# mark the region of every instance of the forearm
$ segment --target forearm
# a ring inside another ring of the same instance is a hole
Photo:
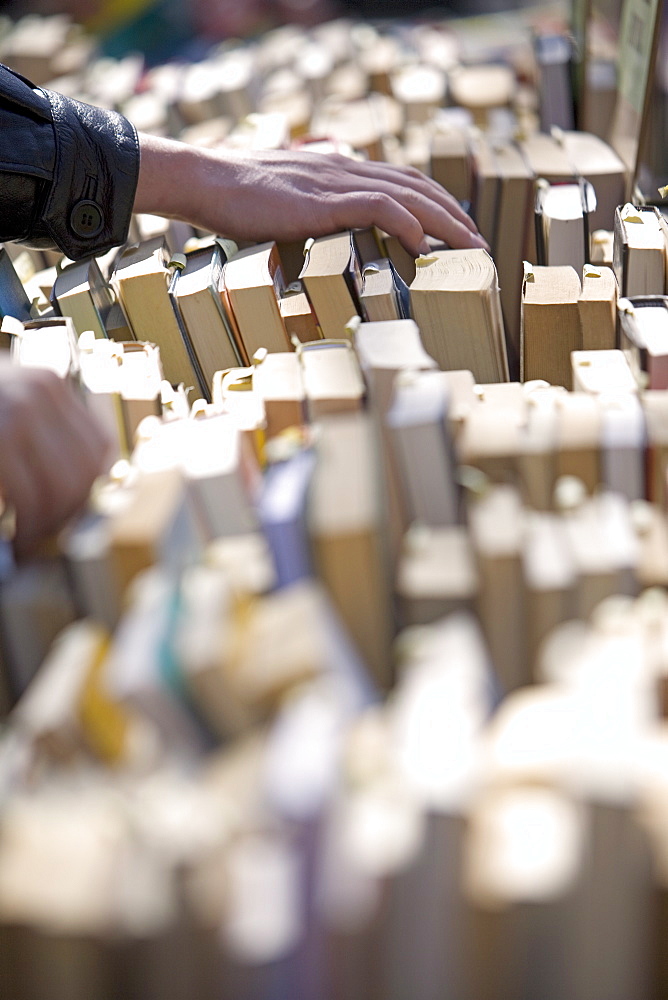
[[[200,150],[173,141],[140,135],[141,163],[134,210],[180,218],[218,234],[236,239],[263,241],[315,237],[347,229],[376,226],[399,238],[407,249],[416,255],[426,249],[425,235],[434,236],[457,247],[486,246],[475,225],[448,192],[415,169],[403,169],[376,162],[361,162],[338,155],[325,155],[284,150],[246,153],[232,150]]]

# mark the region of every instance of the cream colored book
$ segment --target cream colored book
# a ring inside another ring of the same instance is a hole
[[[634,392],[623,392],[600,396],[601,424],[601,458],[602,480],[607,489],[625,496],[631,502],[640,501],[646,495],[646,452],[647,432],[643,408],[638,395]]]
[[[383,473],[386,486],[386,507],[391,558],[393,564],[398,556],[401,539],[408,522],[408,516],[402,491],[396,457],[391,444],[391,433],[385,418],[391,403],[396,380],[402,371],[410,370],[416,373],[436,369],[436,363],[425,351],[420,338],[418,328],[414,320],[401,320],[359,324],[354,335],[354,347],[365,379],[368,407],[378,426]]]
[[[114,443],[116,457],[128,457],[134,446],[137,428],[144,417],[151,415],[158,417],[162,415],[161,394],[163,375],[159,351],[155,345],[145,342],[130,341],[123,343],[83,336],[79,340],[79,352],[81,381],[87,392],[87,405],[104,422]]]
[[[536,178],[542,178],[552,184],[557,183],[573,183],[578,179],[570,158],[564,146],[552,135],[542,132],[536,132],[520,140],[520,148],[530,168]]]
[[[295,337],[300,343],[307,343],[315,340],[322,335],[314,312],[308,297],[303,290],[292,290],[288,288],[279,300],[279,308],[288,336],[292,342]]]
[[[601,412],[597,396],[584,392],[569,392],[558,398],[556,408],[557,421],[556,458],[556,476],[571,476],[579,479],[588,493],[593,493],[601,483],[600,444],[601,440]]]
[[[442,185],[460,202],[472,200],[471,138],[471,129],[466,127],[441,128],[437,127],[431,136],[430,157],[430,170],[432,178]],[[483,228],[480,225],[481,232],[488,238]]]
[[[570,352],[581,348],[582,342],[578,305],[581,288],[577,272],[571,266],[555,267],[526,267],[522,298],[522,359],[521,377],[523,381],[544,379],[553,384],[570,388],[572,383]]]
[[[647,499],[665,509],[668,502],[668,394],[658,390],[644,391],[641,398],[647,431]]]
[[[508,380],[508,363],[496,268],[485,250],[458,250],[435,251],[427,257],[419,258],[415,278],[410,287],[411,312],[418,326],[425,348],[443,370],[470,369],[478,382],[492,382]]]
[[[598,395],[610,393],[637,393],[638,385],[624,352],[616,349],[572,351],[571,356],[573,372],[573,390]]]
[[[258,349],[265,348],[270,352],[290,350],[290,343],[286,328],[279,309],[278,300],[284,286],[276,243],[265,243],[239,252],[229,259],[224,266],[222,281],[226,298],[234,315],[247,357],[251,359]]]
[[[81,262],[70,264],[61,270],[55,279],[52,292],[52,298],[57,304],[57,308],[60,314],[71,318],[78,336],[91,329],[97,338],[103,338],[107,336],[105,321],[114,300],[112,292],[105,280],[94,257]]]
[[[628,297],[643,295],[663,294],[666,286],[666,241],[658,210],[652,206],[635,206],[628,203],[616,209],[614,224],[614,268],[621,296]]]
[[[455,476],[455,456],[447,425],[448,391],[441,372],[435,371],[418,372],[405,371],[396,378],[392,404],[386,418],[407,511],[408,521],[435,527],[456,524],[459,517],[459,491]]]
[[[408,317],[408,287],[395,270],[390,260],[385,258],[367,264],[362,271],[362,282],[359,299],[362,311],[367,322],[374,322],[398,320]]]
[[[551,387],[547,385],[528,395],[525,421],[520,430],[517,464],[520,477],[522,497],[529,508],[539,511],[550,511],[553,506],[553,494],[556,477],[556,458],[557,422],[556,403],[559,396],[567,391],[563,388]]]
[[[620,298],[618,305],[620,345],[625,354],[634,375],[640,387],[655,390],[662,390],[668,388],[668,297],[661,295],[635,296],[633,299]]]
[[[177,109],[186,123],[192,124],[222,115],[235,120],[253,112],[254,104],[252,95],[255,59],[250,50],[236,48],[218,56],[189,64],[183,77],[181,89],[177,99]]]
[[[581,881],[587,861],[587,829],[585,813],[575,799],[549,781],[494,783],[478,798],[471,812],[463,866],[465,889],[472,910],[469,919],[471,948],[477,959],[471,963],[470,994],[482,1000],[490,1000],[496,993],[488,987],[493,980],[498,996],[573,996],[578,971],[573,964],[581,929]],[[541,829],[541,849],[532,852],[529,831]],[[541,955],[550,955],[551,962],[537,963],[530,958],[535,947]]]
[[[427,122],[432,119],[436,110],[444,105],[448,83],[447,74],[439,66],[422,63],[409,63],[398,69],[391,77],[390,82],[392,95],[401,106],[407,122]]]
[[[491,247],[498,275],[508,351],[508,361],[511,378],[519,378],[520,338],[520,315],[522,298],[523,258],[532,257],[535,242],[533,205],[534,201],[534,176],[516,143],[505,140],[494,140],[483,133],[477,137],[473,147],[474,192],[473,199],[476,222]]]
[[[393,680],[390,647],[393,630],[390,596],[391,585],[385,560],[379,488],[379,472],[376,463],[373,429],[368,417],[360,412],[327,417],[319,422],[318,457],[312,482],[308,520],[314,559],[317,570],[345,627],[372,673],[375,683],[385,691]]]
[[[611,230],[613,225],[615,209],[624,202],[627,183],[626,171],[622,161],[613,148],[597,135],[582,131],[564,131],[560,137],[564,148],[578,176],[583,178],[593,185],[596,196],[596,205],[590,213],[590,226],[592,230],[601,229]]]
[[[243,429],[233,413],[217,412],[212,406],[209,411],[191,419],[166,421],[146,428],[133,453],[133,463],[142,474],[139,481],[141,485],[145,476],[176,474],[180,472],[183,478],[183,508],[181,521],[182,531],[176,542],[184,543],[186,553],[189,540],[188,528],[193,528],[195,547],[225,536],[243,535],[255,529],[256,523],[247,494],[250,482],[250,463],[244,449]],[[166,480],[166,512],[169,513],[169,490],[174,489],[171,504],[177,510],[178,485],[176,476],[173,484]],[[182,553],[177,550],[174,554],[178,558]]]
[[[322,340],[299,346],[298,353],[309,420],[315,420],[329,414],[362,410],[364,394],[364,383],[358,361],[350,343],[346,340],[332,341]]]
[[[189,342],[194,356],[201,372],[201,381],[206,397],[210,398],[213,376],[216,371],[234,367],[242,363],[241,352],[236,342],[234,329],[226,312],[221,295],[222,275],[226,254],[235,253],[236,245],[228,243],[228,248],[222,247],[218,244],[188,252],[184,269],[176,269],[170,285],[169,292],[177,316],[182,323],[184,336]]]
[[[468,65],[458,65],[449,73],[450,100],[453,104],[466,108],[472,113],[475,123],[483,127],[487,126],[490,113],[493,109],[511,107],[517,85],[515,72],[509,66],[492,62],[488,64]]]
[[[526,610],[523,603],[521,557],[525,523],[525,514],[519,493],[515,488],[507,485],[500,485],[492,488],[470,508],[470,520],[471,538],[478,572],[479,586],[476,605],[482,628],[499,682],[506,693],[529,682],[531,678],[525,619]]]
[[[234,671],[230,669],[232,650],[239,634],[241,622],[234,615],[234,593],[228,574],[218,566],[205,564],[189,567],[184,573],[181,587],[183,611],[175,635],[175,648],[182,664],[183,678],[190,695],[210,727],[223,740],[241,733],[256,721],[256,714],[240,697],[234,683]]]
[[[416,525],[405,534],[397,569],[395,587],[401,626],[423,625],[435,622],[456,611],[472,611],[477,587],[477,573],[469,536],[465,528],[458,525],[437,528],[424,525]]]
[[[550,266],[570,265],[580,274],[589,256],[589,240],[588,217],[592,189],[581,184],[551,184],[542,182],[537,186],[536,205],[537,247],[539,263]]]
[[[56,317],[49,319],[35,320],[22,324],[15,320],[16,334],[12,337],[11,356],[16,363],[24,367],[43,368],[50,370],[63,379],[72,376],[77,376],[80,368],[78,343],[73,321],[68,317]]]
[[[196,552],[198,541],[192,511],[188,507],[184,476],[178,469],[168,468],[153,472],[142,472],[128,493],[126,502],[110,520],[109,528],[111,560],[119,591],[122,595],[130,583],[140,572],[161,561],[174,565]]]
[[[266,355],[262,361],[254,367],[253,390],[259,394],[264,403],[267,438],[273,437],[290,427],[299,427],[306,422],[306,400],[302,368],[298,354],[294,352],[280,352]]]
[[[610,350],[616,348],[616,332],[618,287],[613,268],[584,264],[581,288],[578,305],[582,337],[582,349],[586,351],[599,349]]]
[[[523,398],[518,405],[504,405],[499,402],[479,405],[470,410],[457,436],[457,454],[459,462],[468,466],[473,466],[495,483],[514,482],[517,478],[517,459],[520,452],[520,442],[524,422],[525,402]],[[499,383],[506,387],[516,383]]]
[[[590,262],[596,266],[605,266],[609,268],[613,268],[614,244],[614,235],[612,230],[599,229],[592,232],[590,241],[591,253]]]
[[[632,516],[639,547],[636,575],[642,590],[655,587],[665,588],[668,584],[668,522],[665,511],[654,503],[639,501],[634,507]],[[664,678],[664,688],[663,715],[665,719],[666,711],[665,676]]]
[[[596,495],[587,498],[577,507],[564,511],[564,524],[570,549],[575,563],[577,578],[575,616],[586,620],[604,599],[613,595],[635,596],[638,588],[635,572],[639,549],[630,513],[630,506],[626,498],[606,490],[600,490]]]
[[[117,262],[111,278],[111,282],[136,340],[149,340],[159,346],[165,377],[173,384],[181,383],[200,389],[199,373],[196,364],[184,339],[169,297],[168,286],[172,276],[169,266],[170,256],[162,237],[125,252]]]
[[[350,232],[344,232],[314,240],[307,252],[305,263],[300,276],[317,318],[323,337],[337,339],[344,337],[350,320],[359,314],[358,299],[358,289],[360,276],[359,267]]]
[[[403,370],[428,370],[436,368],[436,363],[424,349],[417,325],[411,318],[398,320],[362,323],[355,330],[353,345],[364,376],[369,396],[369,404],[380,416],[384,416],[391,402],[393,387],[397,374]]]
[[[523,582],[527,612],[526,619],[528,653],[532,677],[537,678],[536,666],[539,649],[549,634],[560,624],[571,619],[575,613],[575,592],[576,576],[574,560],[568,546],[562,522],[558,515],[546,512],[527,511],[522,551]]]

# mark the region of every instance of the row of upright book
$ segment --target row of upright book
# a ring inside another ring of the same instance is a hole
[[[294,996],[306,999],[649,1000],[666,994],[668,500],[668,325],[665,224],[659,209],[633,198],[632,169],[599,135],[535,131],[540,108],[531,36],[517,25],[554,27],[553,15],[516,12],[499,21],[389,26],[335,22],[308,33],[286,28],[250,44],[224,47],[202,63],[142,70],[136,59],[98,65],[80,35],[61,74],[71,25],[57,19],[59,46],[27,65],[25,35],[47,22],[13,25],[0,43],[4,58],[41,81],[132,113],[138,125],[200,142],[286,143],[308,129],[320,138],[309,145],[419,165],[469,203],[493,253],[434,248],[415,261],[383,232],[344,232],[304,243],[245,246],[166,220],[136,217],[130,245],[104,258],[74,264],[9,246],[0,250],[0,337],[16,364],[46,365],[74,383],[114,440],[114,466],[95,484],[87,510],[26,564],[0,561],[1,698],[6,717],[0,747],[0,993],[17,1000]]]

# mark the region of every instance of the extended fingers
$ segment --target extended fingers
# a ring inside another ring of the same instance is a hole
[[[413,167],[400,167],[378,161],[351,161],[351,172],[358,176],[365,177],[372,181],[386,181],[394,186],[417,192],[430,201],[439,205],[472,232],[477,234],[477,228],[474,222],[457,201],[445,188]]]
[[[404,189],[392,184],[385,183],[374,188],[364,188],[348,192],[331,200],[330,207],[335,213],[336,228],[365,227],[374,225],[388,233],[399,238],[406,249],[414,255],[425,252],[425,233],[460,248],[486,248],[486,243],[477,232],[473,232],[446,209],[411,189]]]

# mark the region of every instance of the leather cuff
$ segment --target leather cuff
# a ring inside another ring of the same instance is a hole
[[[125,242],[129,228],[139,170],[139,144],[134,126],[120,114],[96,108],[39,88],[0,64],[0,240],[11,239],[40,248],[56,246],[72,260],[101,253]]]
[[[55,136],[54,182],[42,208],[40,223],[51,235],[57,246],[72,259],[102,253],[126,241],[139,171],[139,145],[135,127],[120,114],[95,108],[49,91],[44,91],[50,103]]]

